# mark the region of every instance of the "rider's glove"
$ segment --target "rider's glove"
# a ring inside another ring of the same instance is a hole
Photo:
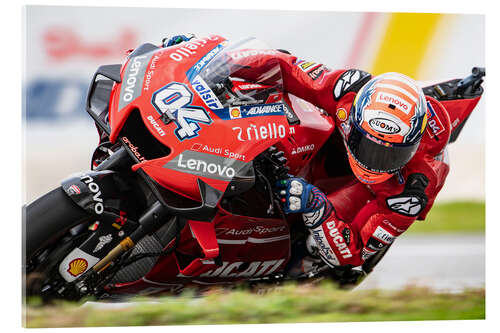
[[[313,185],[308,183],[304,179],[296,177],[278,181],[277,184],[278,193],[282,199],[284,212],[287,214],[292,213],[303,213],[304,222],[307,228],[314,228],[318,226],[328,218],[332,211],[332,206],[323,192]]]
[[[162,46],[165,47],[173,46],[181,43],[185,41],[188,41],[195,37],[195,35],[190,33],[183,35],[176,35],[169,38],[167,37],[162,40]]]

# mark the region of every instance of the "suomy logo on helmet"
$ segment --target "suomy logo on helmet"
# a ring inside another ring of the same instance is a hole
[[[387,134],[395,134],[400,132],[401,128],[393,121],[388,119],[382,118],[373,118],[369,120],[369,124],[371,128],[380,133]]]

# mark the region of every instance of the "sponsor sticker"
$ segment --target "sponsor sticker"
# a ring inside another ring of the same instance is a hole
[[[163,167],[169,169],[191,174],[198,176],[226,181],[230,181],[246,164],[245,162],[220,156],[197,151],[185,150],[174,158],[165,164]]]
[[[284,103],[273,103],[271,104],[263,104],[242,106],[238,107],[240,112],[240,116],[236,118],[232,118],[232,112],[235,108],[233,107],[220,109],[211,111],[224,120],[228,120],[235,119],[252,117],[261,116],[274,116],[285,115],[289,111]]]
[[[376,251],[372,251],[366,248],[363,248],[361,252],[361,258],[366,261],[368,259],[373,255],[377,252]]]
[[[259,84],[251,83],[249,84],[241,84],[237,85],[237,88],[240,90],[244,90],[259,89],[269,87]]]
[[[207,53],[186,72],[186,75],[189,81],[192,81],[194,77],[198,75],[206,66],[209,62],[217,56],[224,47],[224,45],[227,43],[223,42],[216,46]]]
[[[119,104],[118,105],[118,112],[134,100],[141,95],[142,88],[146,70],[149,62],[156,52],[154,51],[148,53],[130,58],[125,69],[122,82],[121,83]]]
[[[222,109],[223,107],[219,100],[204,80],[203,80],[201,76],[196,76],[191,83],[195,91],[210,109]]]
[[[59,272],[62,277],[68,282],[72,282],[79,276],[95,265],[100,259],[89,254],[85,252],[78,248],[74,248],[59,265]]]
[[[251,56],[264,55],[274,55],[278,53],[278,51],[270,49],[258,49],[254,50],[238,51],[230,53],[230,55],[233,60],[237,60]]]
[[[242,117],[240,107],[232,107],[231,109],[230,107],[229,113],[230,119],[240,119]]]
[[[302,71],[306,72],[309,70],[310,70],[316,66],[318,66],[320,65],[315,62],[309,61],[300,60],[302,61],[297,62],[297,65]]]
[[[368,121],[369,126],[374,130],[377,132],[384,134],[395,134],[400,132],[401,128],[393,121],[389,119],[383,118],[373,118]]]
[[[160,136],[165,136],[165,133],[162,128],[159,124],[154,118],[154,117],[150,115],[150,116],[147,117],[148,120],[153,126]]]
[[[94,209],[95,213],[99,215],[103,213],[104,209],[103,200],[102,198],[100,189],[98,185],[90,175],[85,175],[80,178],[80,180],[84,183],[85,183],[92,194],[91,198],[94,203]]]
[[[330,266],[339,266],[340,264],[338,259],[334,253],[327,240],[323,231],[322,226],[320,226],[312,230],[311,234],[318,248],[319,254],[322,259]]]
[[[68,189],[68,194],[72,195],[76,195],[81,193],[81,191],[79,187],[76,185],[75,184],[71,185]]]
[[[112,225],[115,228],[119,230],[123,227],[127,220],[126,212],[124,212],[120,210],[119,215],[119,217],[117,217]],[[122,230],[121,232],[123,232]]]
[[[104,246],[112,241],[113,237],[111,234],[107,234],[109,235],[101,236],[99,237],[99,241],[94,250],[93,249],[93,253],[95,253],[101,250]]]
[[[386,243],[387,244],[392,244],[396,237],[386,230],[380,226],[378,226],[372,235],[376,238]]]
[[[299,147],[293,149],[291,153],[293,155],[308,152],[313,151],[315,146],[314,144],[312,144],[308,145]]]
[[[345,109],[343,108],[339,108],[336,113],[338,119],[343,122],[346,120],[347,120],[347,113]]]
[[[342,129],[341,134],[343,134],[344,138],[348,137],[349,134],[351,130],[351,126],[346,122],[341,122],[340,124]]]
[[[230,278],[245,277],[255,277],[272,274],[274,272],[284,263],[285,259],[280,259],[278,260],[258,261],[246,263],[240,261],[234,262],[228,262],[224,261],[221,266],[214,270],[210,270],[206,272],[201,274],[200,277],[226,277]],[[246,269],[242,267],[245,263]]]
[[[371,250],[376,251],[378,251],[384,248],[387,244],[384,243],[377,239],[373,237],[370,237],[367,242],[366,247]]]
[[[241,127],[237,126],[231,128],[236,133],[238,141],[258,141],[271,139],[284,138],[286,135],[286,128],[284,125],[269,122],[267,125],[262,125],[258,126],[254,124],[250,124],[249,126],[245,127]],[[293,129],[291,127],[290,131]]]
[[[234,159],[238,159],[244,161],[245,159],[245,155],[231,151],[230,149],[221,147],[215,147],[204,144],[196,143],[191,147],[192,152],[193,151],[199,151],[207,153],[220,155],[229,158]]]
[[[347,226],[342,232],[342,234],[344,238],[347,245],[351,244],[350,243],[351,237],[351,231]]]
[[[442,133],[445,129],[443,124],[437,115],[430,102],[427,102],[427,132],[428,130],[430,136],[433,137],[433,136],[437,136]]]
[[[316,80],[324,74],[325,70],[324,66],[320,66],[312,70],[307,73],[308,75],[313,81]]]
[[[211,41],[215,41],[219,39],[217,36],[210,36],[202,39],[194,38],[186,42],[181,44],[177,47],[173,53],[169,54],[170,59],[179,62],[184,60],[190,57],[198,52],[200,48],[204,48],[209,40]]]
[[[87,270],[88,266],[88,261],[83,258],[76,258],[69,263],[67,271],[70,274],[74,277],[76,277]]]
[[[151,83],[152,78],[155,73],[156,67],[157,67],[157,63],[161,56],[162,52],[158,52],[158,54],[155,54],[151,60],[150,64],[145,74],[145,77],[143,89],[145,91],[149,91]]]
[[[216,228],[216,236],[226,235],[237,236],[247,236],[253,234],[263,235],[278,232],[283,232],[287,231],[286,226],[279,226],[271,227],[259,225],[254,227],[244,229],[226,228]]]
[[[388,93],[384,92],[378,92],[377,96],[376,97],[376,102],[379,102],[393,105],[399,110],[407,114],[411,111],[411,104],[406,101],[400,97],[393,94]]]
[[[326,224],[326,228],[328,229],[328,235],[333,238],[332,239],[333,242],[342,256],[342,257],[346,259],[352,257],[352,255],[346,243],[344,238],[337,228],[336,223],[333,219],[332,221],[328,221]]]
[[[403,233],[406,229],[397,228],[397,227],[392,224],[389,220],[385,219],[382,222],[390,227],[395,231],[399,233]]]
[[[139,161],[142,162],[146,161],[146,160],[141,154],[138,147],[132,144],[132,143],[127,137],[123,136],[122,138],[123,142],[127,144],[130,150]]]

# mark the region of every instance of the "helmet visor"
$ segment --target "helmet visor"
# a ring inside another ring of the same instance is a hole
[[[373,137],[355,124],[352,124],[350,133],[348,137],[347,144],[349,150],[354,159],[363,167],[368,170],[381,173],[394,173],[406,164],[414,155],[418,147],[420,140],[412,144],[393,144],[384,142],[377,138]]]

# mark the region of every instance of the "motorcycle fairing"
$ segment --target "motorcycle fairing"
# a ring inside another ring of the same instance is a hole
[[[145,277],[137,281],[110,286],[113,293],[130,294],[151,291],[171,290],[173,285],[185,285],[192,284],[203,285],[233,283],[240,280],[265,276],[282,271],[290,257],[290,231],[287,223],[281,219],[261,218],[220,214],[210,223],[189,220],[181,235],[181,239],[176,251],[169,256],[161,257],[156,264]]]
[[[111,141],[116,139],[132,111],[138,108],[142,119],[150,134],[170,150],[166,156],[142,161],[132,166],[134,171],[141,169],[161,186],[194,200],[199,200],[199,192],[195,181],[199,178],[223,193],[233,178],[248,174],[253,159],[264,150],[289,135],[290,127],[285,116],[291,112],[284,103],[278,101],[270,104],[258,104],[256,99],[250,96],[239,96],[246,99],[247,105],[232,107],[215,95],[213,89],[220,82],[226,82],[230,75],[242,67],[233,68],[227,64],[229,55],[225,51],[227,40],[218,36],[210,36],[173,47],[165,48],[152,48],[138,54],[132,53],[127,62],[122,68],[122,82],[115,85],[113,94],[119,94],[119,99],[114,98],[110,107]],[[226,47],[230,50],[240,47],[246,47],[252,43],[245,41]],[[276,76],[275,81],[280,82],[279,65],[269,69]],[[275,92],[280,83],[268,84],[264,88]],[[155,68],[167,68],[160,72]],[[174,109],[169,107],[175,105]]]
[[[131,189],[130,187],[118,173],[108,170],[101,171],[91,171],[83,173],[76,173],[68,177],[61,182],[62,189],[75,203],[89,213],[95,216],[100,216],[106,211],[116,211],[121,208],[115,204],[124,199],[124,194]]]
[[[276,144],[277,148],[285,152],[285,156],[288,160],[291,174],[304,176],[308,164],[316,155],[335,129],[335,124],[332,118],[325,112],[310,103],[291,94],[285,94],[285,100],[293,109],[296,116],[299,121],[297,125],[291,126],[290,131],[290,136],[288,140],[282,140]]]
[[[456,79],[438,83],[422,88],[425,94],[434,98],[442,104],[446,110],[449,116],[451,124],[451,133],[449,143],[455,142],[467,120],[479,101],[484,91],[481,85],[485,73],[484,68],[474,67],[470,76],[464,79]]]

